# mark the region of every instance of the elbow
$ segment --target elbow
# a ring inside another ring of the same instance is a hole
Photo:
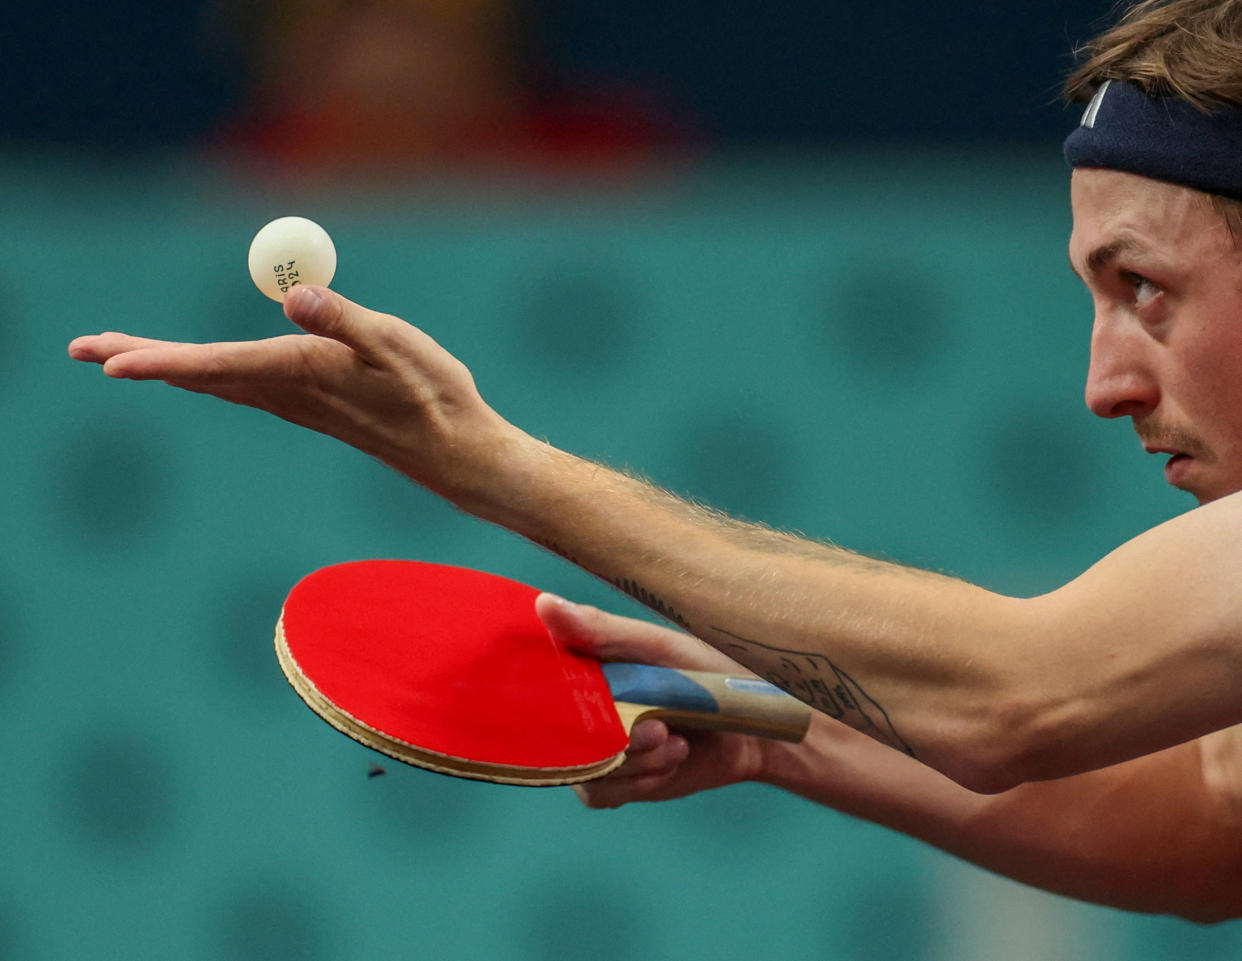
[[[964,723],[959,736],[954,738],[945,763],[935,765],[947,776],[966,789],[978,794],[999,794],[1033,781],[1046,780],[1074,772],[1063,769],[1069,759],[1067,726],[1052,718],[1052,711],[1024,700],[1010,697],[996,699],[972,712],[972,717]]]
[[[941,772],[960,786],[976,794],[987,795],[1002,794],[1032,779],[1023,775],[1021,768],[1010,759],[982,755],[957,760],[950,764],[940,766]]]
[[[1031,639],[1045,637],[1059,616],[1044,600],[999,598],[994,601],[1005,606],[989,610],[990,644],[974,651],[945,698],[935,703],[937,730],[935,759],[929,749],[927,761],[963,788],[978,794],[998,795],[1030,782],[1052,779],[1074,773],[1075,758],[1081,761],[1083,724],[1089,708],[1089,693],[1060,675],[1050,677],[1048,644],[1034,645]]]
[[[943,772],[959,785],[975,794],[986,795],[1001,794],[1025,783],[1024,779],[1015,775],[1011,770],[1003,766],[980,764],[967,767],[957,770]]]

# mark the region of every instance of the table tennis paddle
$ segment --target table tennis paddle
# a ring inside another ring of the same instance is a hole
[[[570,784],[606,774],[623,761],[631,727],[644,717],[661,717],[671,725],[735,731],[792,741],[801,741],[810,721],[807,705],[755,676],[682,671],[639,664],[602,664],[555,641],[534,611],[537,588],[471,569],[412,561],[376,560],[331,565],[307,575],[290,591],[276,629],[276,654],[287,679],[310,708],[339,730],[372,749],[407,763],[456,776],[524,785]]]

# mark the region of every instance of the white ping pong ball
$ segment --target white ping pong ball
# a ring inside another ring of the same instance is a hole
[[[337,263],[335,246],[326,231],[316,223],[303,217],[289,216],[276,219],[262,227],[255,236],[249,249],[248,264],[251,277],[260,291],[274,301],[281,302],[292,287],[301,284],[327,286],[333,278]]]

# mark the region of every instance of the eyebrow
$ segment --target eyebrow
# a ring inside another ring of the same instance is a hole
[[[1094,277],[1100,273],[1121,255],[1147,250],[1145,246],[1135,238],[1123,237],[1097,247],[1090,252],[1085,259],[1086,272]],[[1070,259],[1070,269],[1081,278],[1083,277]]]

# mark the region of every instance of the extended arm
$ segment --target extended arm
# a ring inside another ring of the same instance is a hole
[[[638,801],[664,800],[740,781],[756,780],[770,783],[846,813],[900,831],[994,872],[1060,894],[1128,910],[1174,914],[1205,923],[1242,916],[1242,851],[1236,841],[1242,824],[1242,731],[1230,729],[1132,761],[1062,779],[1029,783],[999,794],[977,795],[916,761],[822,715],[815,715],[804,743],[794,745],[735,735],[671,731],[658,720],[637,725],[626,764],[609,776],[575,788],[588,806],[607,808]],[[544,596],[537,607],[550,630],[564,642],[603,659],[648,661],[693,669],[736,670],[723,656],[681,633]]]
[[[100,362],[112,376],[159,380],[261,408],[345,441],[378,457],[469,511],[540,542],[627,591],[743,664],[783,684],[834,717],[978,790],[998,791],[1029,780],[1064,776],[1159,750],[1240,720],[1236,690],[1242,683],[1242,612],[1231,574],[1239,565],[1242,501],[1230,497],[1150,532],[1118,551],[1062,590],[1030,601],[1007,598],[956,580],[872,561],[849,552],[721,518],[640,482],[557,450],[517,430],[483,403],[467,370],[419,331],[399,320],[362,309],[327,291],[300,289],[286,301],[286,313],[312,335],[233,345],[167,345],[114,334],[76,340],[69,350],[78,359]]]
[[[1242,822],[1237,786],[1238,730],[1226,731],[1116,765],[1057,780],[1028,783],[999,794],[976,795],[911,759],[881,749],[855,732],[820,721],[800,754],[792,751],[767,779],[816,801],[898,830],[1002,875],[1060,894],[1128,910],[1175,914],[1195,921],[1214,922],[1242,916],[1242,860],[1237,841]],[[1229,761],[1212,755],[1228,751]]]
[[[1242,678],[1242,603],[1234,584],[1242,558],[1242,500],[1230,497],[1146,532],[1055,593],[1032,599],[1008,598],[951,578],[882,563],[842,550],[719,518],[641,483],[549,449],[526,449],[530,461],[520,498],[488,505],[483,515],[547,545],[627,591],[737,661],[803,697],[827,714],[928,764],[974,791],[999,791],[1030,780],[1054,778],[1098,768],[1183,742],[1242,720],[1242,703],[1235,695]]]

